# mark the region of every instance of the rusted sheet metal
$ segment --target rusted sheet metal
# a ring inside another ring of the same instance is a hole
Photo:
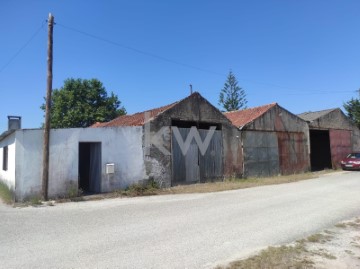
[[[244,167],[244,177],[260,177],[276,175],[280,174],[279,163],[278,146],[277,137],[275,132],[246,131],[243,134]]]
[[[279,160],[280,170],[282,174],[290,174],[308,171],[309,169],[309,158],[307,142],[306,138],[304,133],[279,132],[278,131],[277,135],[279,151]]]
[[[351,131],[345,130],[336,130],[332,129],[329,131],[330,141],[331,154],[332,164],[333,168],[341,168],[340,161],[348,154],[352,151]]]

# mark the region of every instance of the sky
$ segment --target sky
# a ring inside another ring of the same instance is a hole
[[[7,115],[22,116],[22,128],[39,128],[43,121],[43,112],[40,108],[46,94],[47,20],[50,11],[55,18],[54,38],[53,88],[60,88],[66,78],[99,79],[109,93],[114,92],[119,98],[129,114],[165,105],[189,96],[189,84],[213,104],[218,107],[219,94],[231,69],[246,94],[249,108],[275,102],[295,114],[338,107],[342,108],[344,102],[359,97],[360,79],[360,0],[342,0],[172,0],[84,1],[22,0],[0,0],[0,91],[1,95],[0,116],[0,133],[7,129]]]

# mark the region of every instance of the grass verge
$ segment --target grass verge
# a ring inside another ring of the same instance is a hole
[[[217,192],[255,187],[267,185],[271,185],[289,183],[304,180],[318,178],[320,175],[329,173],[335,170],[325,170],[318,172],[311,172],[300,174],[262,178],[238,179],[227,179],[221,182],[200,183],[187,185],[180,185],[168,188],[159,188],[159,186],[153,179],[144,184],[133,184],[124,190],[120,190],[109,193],[83,197],[84,200],[99,200],[108,198],[127,197],[146,196],[155,195],[178,194],[204,193]]]
[[[237,269],[274,268],[280,269],[291,268],[312,268],[313,262],[301,254],[307,251],[304,243],[296,243],[295,245],[274,247],[268,247],[267,249],[263,250],[257,255],[248,258],[243,260],[236,261],[231,263],[225,267],[217,267],[217,269]]]
[[[339,264],[343,264],[343,268],[354,268],[358,266],[360,257],[360,237],[359,233],[360,217],[349,221],[339,223],[329,230],[314,234],[290,244],[278,246],[271,246],[250,257],[234,261],[226,265],[217,266],[216,269],[267,269],[304,268],[339,268]]]
[[[282,176],[269,177],[261,178],[237,179],[227,179],[223,182],[203,183],[188,185],[181,185],[172,187],[167,189],[163,189],[159,190],[161,194],[169,194],[192,193],[196,193],[217,192],[221,191],[241,189],[255,187],[259,186],[272,185],[295,182],[303,180],[312,179],[319,177],[319,175],[329,173],[327,169],[326,171],[316,172],[312,172]]]

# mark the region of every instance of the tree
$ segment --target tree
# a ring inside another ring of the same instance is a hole
[[[87,127],[97,122],[106,122],[112,120],[118,116],[126,114],[126,110],[113,92],[108,97],[106,90],[103,85],[99,80],[95,79],[85,80],[87,79],[75,79],[71,78],[64,81],[64,85],[59,89],[54,89],[52,93],[51,108],[51,116],[50,120],[51,124],[51,128],[62,128]],[[42,104],[41,109],[45,111],[45,104]]]
[[[247,108],[246,103],[247,105],[246,95],[245,91],[240,87],[239,88],[237,80],[236,78],[232,72],[231,70],[229,73],[226,81],[223,88],[220,93],[219,98],[219,105],[222,106],[225,111],[232,111],[241,109],[245,109]]]
[[[351,100],[347,102],[343,105],[345,109],[347,112],[348,117],[360,128],[360,98],[358,99],[351,98]],[[360,96],[360,89],[359,91],[359,98]]]

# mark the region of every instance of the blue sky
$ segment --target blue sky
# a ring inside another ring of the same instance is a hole
[[[141,111],[170,103],[185,97],[189,94],[189,84],[217,107],[219,93],[231,68],[246,93],[249,107],[276,102],[294,113],[338,107],[353,97],[358,97],[357,91],[360,87],[360,1],[310,0],[295,1],[289,0],[176,0],[82,1],[34,1],[0,0],[0,87],[1,95],[0,118],[0,133],[7,128],[7,115],[22,115],[24,128],[38,128],[43,120],[43,112],[39,109],[46,92],[46,62],[47,28],[45,21],[50,11],[55,16],[54,44],[53,88],[61,87],[65,79],[70,77],[87,79],[96,78],[102,81],[107,90],[116,93],[129,113]],[[69,29],[69,27],[113,42],[119,45],[110,44]],[[15,58],[12,57],[33,37]]]

